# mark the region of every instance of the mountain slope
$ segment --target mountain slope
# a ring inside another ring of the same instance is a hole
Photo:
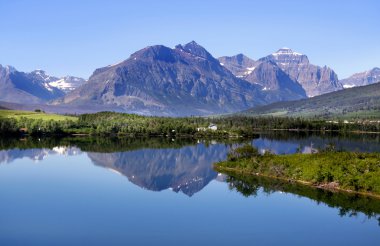
[[[371,84],[376,83],[380,81],[380,68],[374,67],[376,68],[371,69],[371,70],[359,73],[357,73],[347,78],[340,81],[343,85],[343,87],[348,88],[350,88],[358,86],[362,86]]]
[[[371,85],[346,89],[311,98],[296,101],[282,102],[254,108],[243,112],[242,114],[254,116],[286,116],[319,117],[330,118],[334,117],[347,118],[380,118],[380,83],[376,83]]]

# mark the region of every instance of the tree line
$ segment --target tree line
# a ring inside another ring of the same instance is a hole
[[[22,117],[18,119],[10,118],[0,118],[0,134],[7,135],[27,134],[32,135],[65,135],[78,134],[101,135],[123,135],[166,136],[197,136],[201,137],[214,136],[220,137],[235,136],[251,136],[262,130],[272,130],[276,129],[281,130],[304,131],[325,131],[348,132],[352,131],[375,132],[380,132],[380,122],[358,122],[330,121],[290,117],[259,117],[241,116],[209,117],[190,117],[178,118],[145,116],[130,114],[110,112],[101,112],[99,113],[79,115],[77,120],[50,120],[34,119]],[[212,130],[207,127],[211,124],[217,125],[217,130]]]

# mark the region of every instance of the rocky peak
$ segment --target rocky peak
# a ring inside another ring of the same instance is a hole
[[[208,60],[210,59],[214,59],[212,55],[203,47],[194,41],[192,41],[184,45],[179,44],[174,48],[182,50],[184,51],[195,56],[203,58]]]
[[[268,56],[261,59],[270,60],[271,60],[275,62],[280,66],[285,66],[289,64],[305,64],[305,65],[309,64],[309,61],[306,55],[303,54],[298,52],[294,52],[291,48],[284,47],[275,52]]]
[[[276,52],[272,54],[275,55],[294,55],[298,56],[303,55],[303,54],[296,52],[295,53],[292,49],[285,47],[284,47],[280,49]]]
[[[38,69],[33,71],[29,74],[33,79],[34,79],[41,82],[45,82],[48,83],[53,81],[58,80],[58,78],[48,75],[44,70]]]
[[[247,75],[249,74],[255,69],[256,63],[254,60],[242,54],[237,54],[239,55],[231,56],[226,56],[218,58],[219,61],[221,65],[225,67],[233,73],[236,77],[243,78]]]
[[[165,46],[161,45],[156,45],[152,46],[149,46],[143,49],[138,51],[131,55],[130,59],[135,60],[141,59],[154,60],[159,60],[166,61],[168,62],[173,61],[173,50]]]

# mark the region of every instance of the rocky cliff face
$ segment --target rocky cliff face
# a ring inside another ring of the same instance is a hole
[[[172,49],[159,45],[145,48],[135,53],[128,59],[118,64],[98,69],[93,73],[88,82],[65,97],[63,103],[74,105],[85,105],[94,104],[110,106],[123,111],[159,115],[200,115],[238,111],[248,107],[265,103],[261,93],[261,87],[235,77],[229,70],[224,67],[203,48],[194,41],[183,46],[179,45]]]
[[[380,82],[380,68],[376,67],[368,71],[357,73],[347,78],[340,81],[343,85],[344,88],[349,88],[359,86],[363,86],[371,84]]]
[[[298,82],[303,88],[306,92],[307,96],[312,97],[323,94],[343,89],[343,85],[339,82],[338,77],[334,71],[328,67],[320,67],[312,64],[311,65],[307,56],[297,52],[295,52],[288,48],[282,48],[276,52],[266,57],[260,59],[259,62],[266,61],[272,61],[276,63],[284,72],[290,76],[290,78]]]

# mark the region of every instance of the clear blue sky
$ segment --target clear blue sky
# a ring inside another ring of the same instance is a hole
[[[184,1],[166,0],[107,1],[93,0],[84,1],[76,0],[61,1],[57,0],[0,0],[0,64],[13,66],[22,71],[31,71],[38,68],[46,70],[50,74],[60,76],[69,74],[86,78],[96,69],[128,58],[130,54],[148,45],[161,44],[172,47],[179,43],[184,43],[194,40],[210,51],[215,57],[243,53],[252,58],[257,59],[271,53],[284,46],[308,55],[311,62],[318,65],[328,65],[338,73],[339,78],[343,78],[355,72],[363,71],[380,65],[380,0],[337,1],[330,0],[315,1],[299,0],[289,1],[201,0]]]

